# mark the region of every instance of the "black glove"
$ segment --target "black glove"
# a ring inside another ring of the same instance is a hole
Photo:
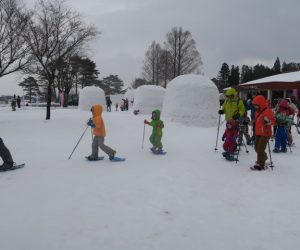
[[[225,136],[223,136],[222,139],[223,142],[225,140]]]
[[[224,114],[224,110],[220,110],[218,111],[219,115],[220,115]]]
[[[237,112],[235,115],[234,114],[232,118],[235,120],[238,120],[240,116],[239,112],[238,114]]]

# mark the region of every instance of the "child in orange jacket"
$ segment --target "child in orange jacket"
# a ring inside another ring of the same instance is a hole
[[[98,158],[98,147],[100,147],[108,156],[111,161],[114,157],[116,153],[117,152],[104,144],[104,139],[106,135],[105,127],[104,122],[102,118],[102,113],[103,109],[101,105],[97,104],[97,105],[92,106],[91,111],[93,115],[93,119],[91,117],[87,124],[88,125],[92,127],[94,136],[92,144],[92,154],[86,158],[89,160],[97,160]]]

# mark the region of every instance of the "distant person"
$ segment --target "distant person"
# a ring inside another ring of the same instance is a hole
[[[116,103],[115,108],[116,106],[116,111],[118,111],[118,103]]]
[[[11,103],[12,111],[16,111],[17,100],[16,99],[16,95],[14,95],[12,100]]]
[[[3,163],[0,167],[0,169],[1,171],[6,170],[8,170],[13,167],[14,163],[10,152],[6,146],[5,145],[2,139],[0,137],[0,156],[2,159]]]
[[[20,96],[17,96],[17,101],[16,99],[17,103],[17,107],[20,108],[21,108],[21,100]]]
[[[163,145],[161,141],[162,137],[162,131],[164,127],[164,125],[163,121],[160,120],[160,116],[161,114],[160,110],[156,109],[157,110],[152,111],[152,115],[151,117],[152,121],[150,122],[146,120],[144,120],[144,124],[146,124],[152,126],[152,133],[149,139],[152,146],[151,151],[154,153],[163,153]]]
[[[111,108],[112,102],[109,95],[108,97],[107,95],[106,100],[107,112],[111,112]]]
[[[106,135],[105,126],[102,116],[102,112],[103,110],[102,106],[98,104],[99,105],[94,105],[91,109],[91,110],[93,117],[88,121],[87,125],[91,126],[92,127],[94,136],[92,144],[92,154],[86,158],[92,161],[98,159],[98,147],[99,147],[108,155],[110,160],[113,160],[115,156],[116,152],[116,151],[109,147],[104,144],[104,140]]]

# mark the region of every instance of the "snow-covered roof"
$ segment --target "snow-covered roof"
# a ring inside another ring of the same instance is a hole
[[[277,83],[288,82],[300,82],[300,71],[296,71],[298,72],[284,73],[275,75],[268,77],[263,78],[247,82],[248,83],[240,84],[243,85],[255,84],[266,83],[271,83],[279,82]]]

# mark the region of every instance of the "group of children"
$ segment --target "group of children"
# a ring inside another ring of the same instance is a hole
[[[86,158],[92,161],[98,159],[98,147],[102,150],[108,155],[110,160],[112,160],[115,158],[116,152],[115,150],[104,144],[104,139],[106,134],[104,120],[103,122],[102,113],[103,109],[101,105],[97,104],[92,106],[91,111],[93,116],[86,124],[91,127],[94,135],[92,145],[92,154]],[[144,120],[144,124],[150,125],[153,129],[152,128],[152,133],[149,139],[152,145],[151,150],[152,152],[158,154],[163,153],[163,146],[161,141],[162,137],[162,130],[164,127],[164,123],[160,119],[161,112],[157,109],[152,112],[151,121]]]
[[[264,170],[267,158],[267,154],[264,152],[270,138],[275,138],[275,145],[273,151],[274,153],[287,152],[287,146],[293,146],[293,141],[291,131],[292,124],[293,125],[299,126],[300,110],[298,110],[297,116],[298,116],[296,125],[294,122],[294,116],[296,111],[290,104],[288,99],[280,99],[273,112],[269,102],[263,96],[259,95],[252,100],[252,105],[255,110],[255,115],[253,120],[251,122],[247,115],[247,111],[237,119],[230,118],[226,122],[226,129],[221,139],[224,141],[223,148],[226,151],[222,153],[227,160],[232,161],[237,160],[234,156],[236,150],[243,142],[243,136],[245,136],[247,145],[254,143],[255,149],[257,153],[257,160],[253,168],[257,170]],[[254,133],[252,137],[249,134],[248,126],[252,124]]]

